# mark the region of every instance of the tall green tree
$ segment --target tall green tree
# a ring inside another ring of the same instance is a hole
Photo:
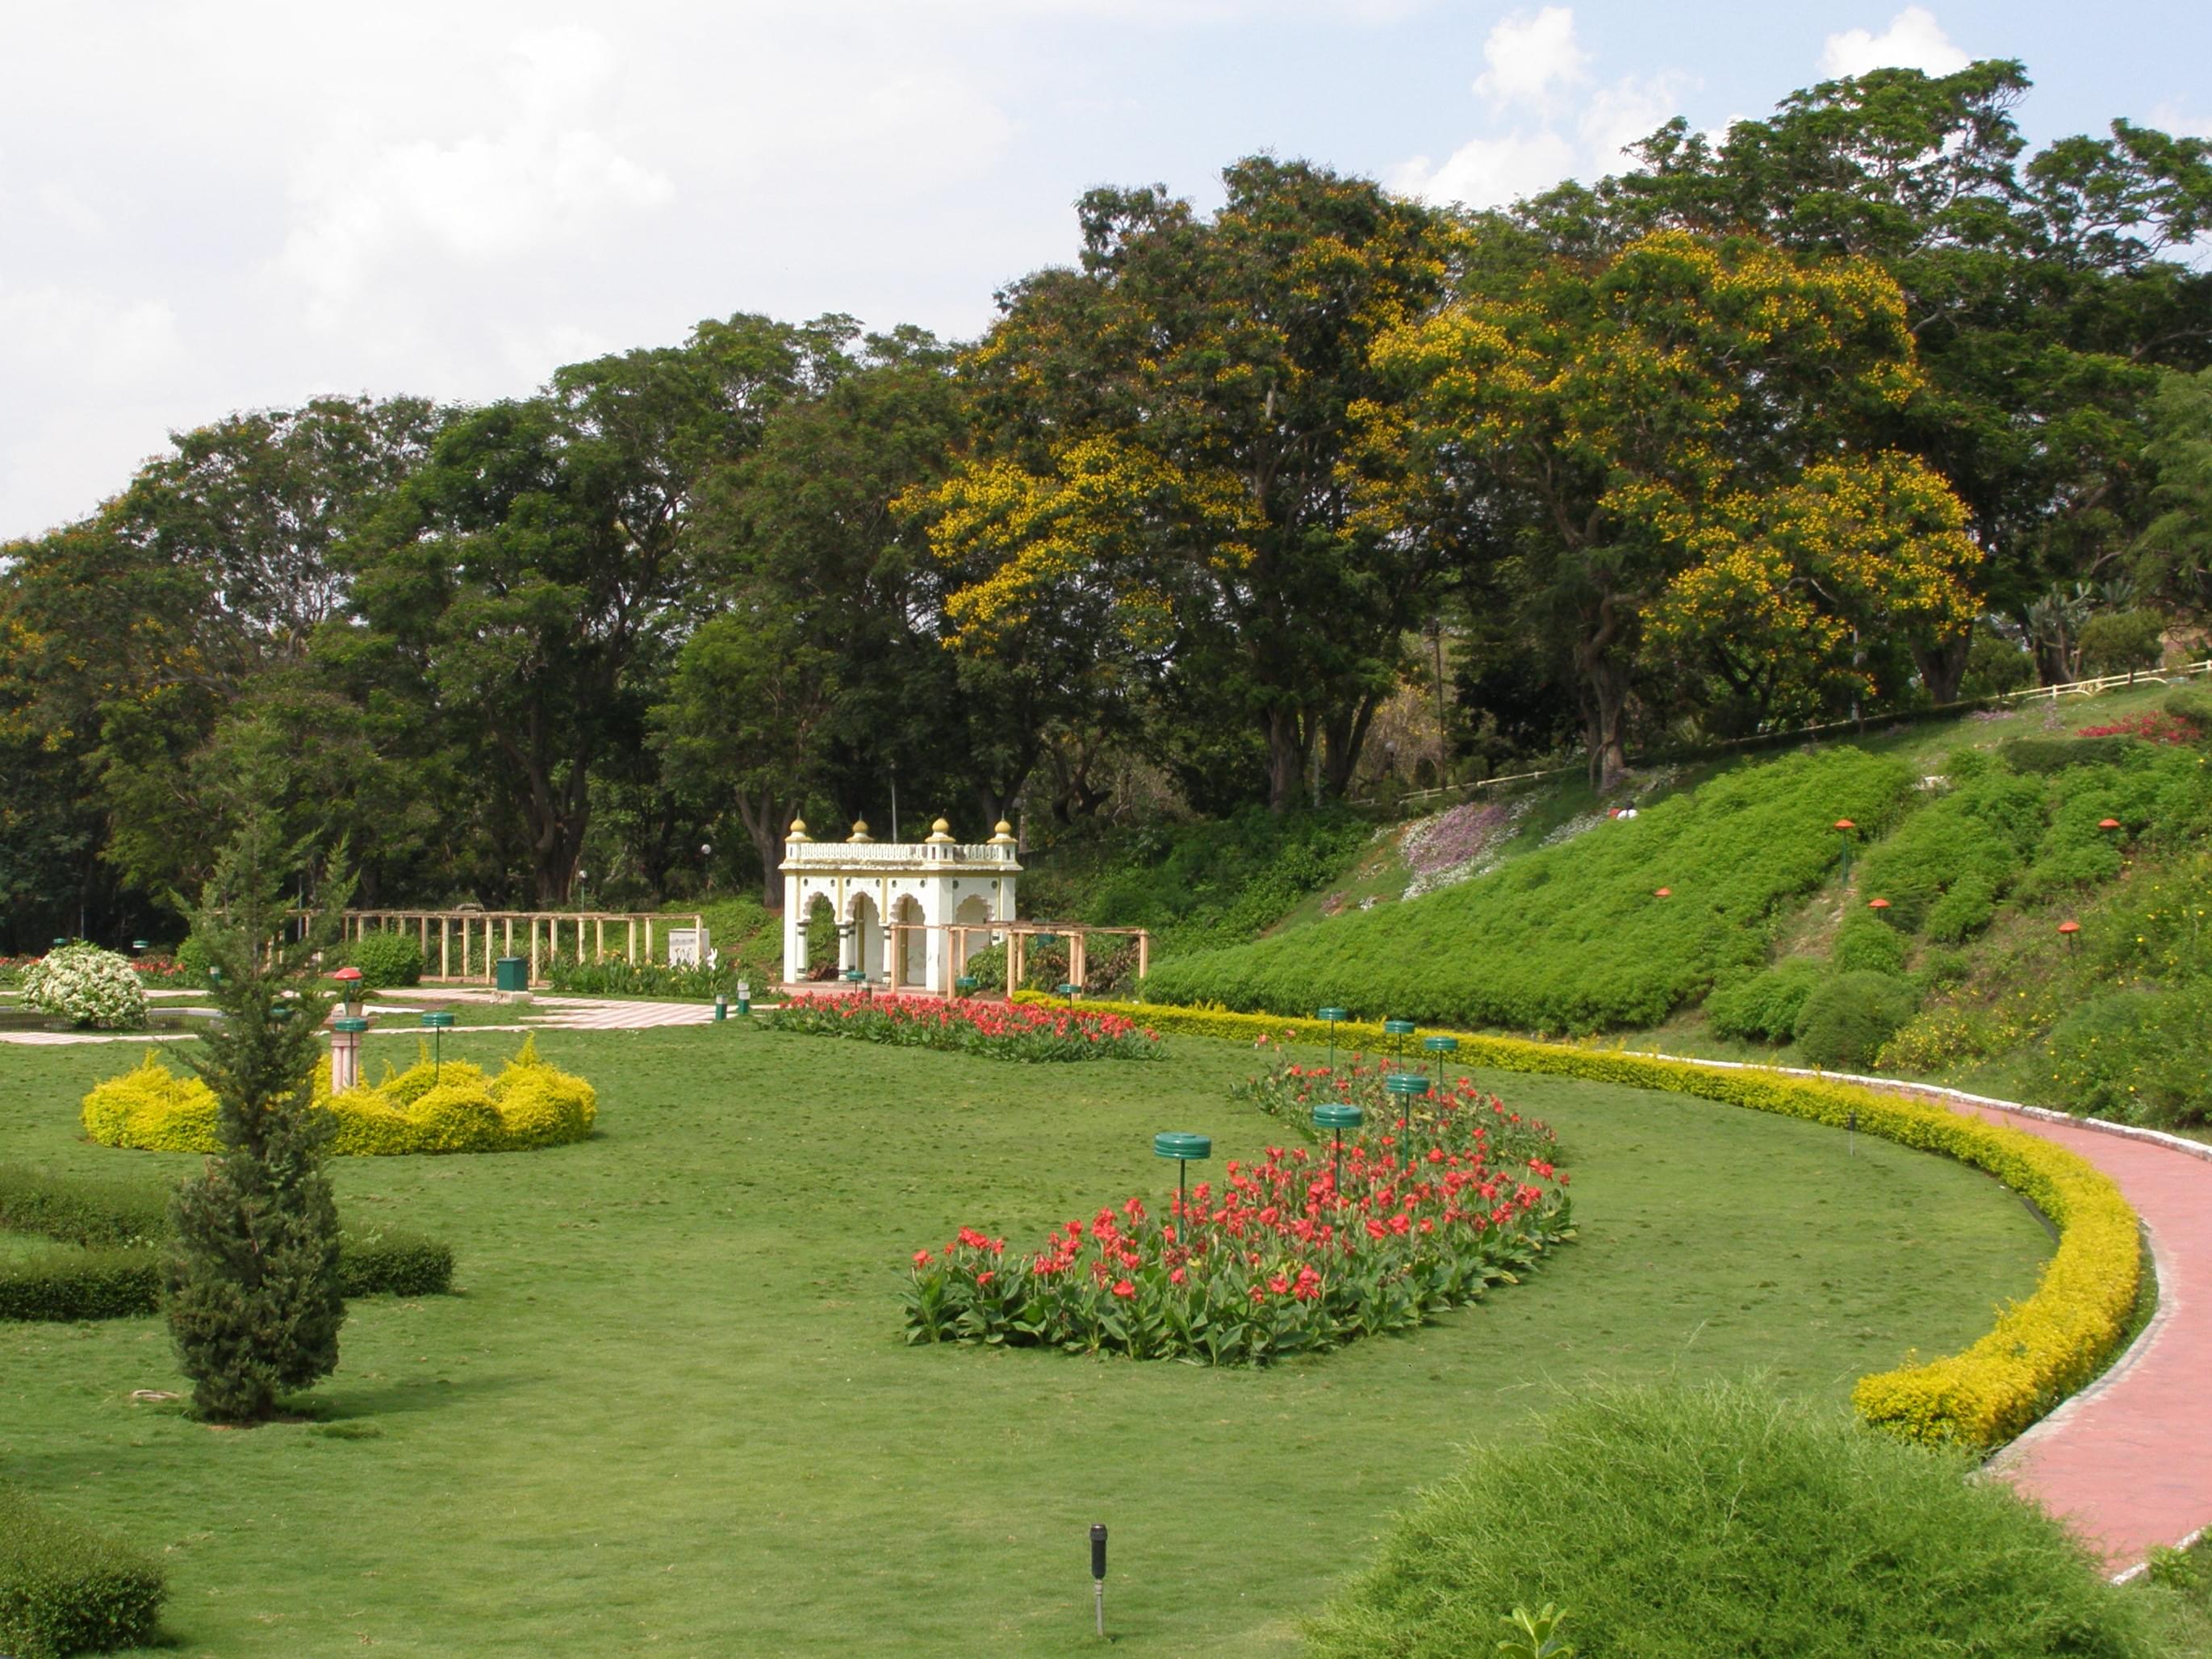
[[[218,1153],[178,1188],[171,1204],[173,1239],[164,1307],[181,1368],[192,1382],[194,1412],[210,1421],[253,1425],[274,1416],[283,1395],[305,1389],[335,1370],[345,1310],[338,1276],[338,1228],[333,1192],[321,1158],[330,1120],[312,1109],[312,1077],[319,1052],[319,1029],[331,1005],[313,966],[316,951],[334,942],[350,884],[341,872],[327,878],[317,893],[317,918],[302,937],[290,937],[283,890],[291,859],[267,813],[246,812],[192,915],[193,929],[220,975],[210,993],[221,1015],[185,1057],[216,1097]]]
[[[1357,512],[1341,471],[1353,406],[1388,394],[1370,359],[1374,339],[1443,295],[1448,245],[1437,216],[1373,185],[1307,165],[1252,157],[1225,170],[1226,202],[1209,220],[1158,188],[1093,191],[1078,204],[1083,241],[1079,269],[1042,272],[1008,290],[1001,319],[964,364],[976,416],[960,466],[927,503],[933,544],[949,567],[972,575],[946,605],[957,645],[982,657],[1030,649],[1040,623],[1088,650],[1102,685],[1148,675],[1181,684],[1176,702],[1253,731],[1266,745],[1267,799],[1279,811],[1300,797],[1315,757],[1331,790],[1347,782],[1373,712],[1393,690],[1407,630],[1418,623],[1443,570],[1428,543]]]
[[[1589,191],[1570,186],[1530,204],[1522,217],[1565,252],[1607,253],[1655,228],[1680,228],[1714,236],[1750,233],[1788,251],[1872,259],[1897,282],[1926,386],[1896,413],[1886,441],[1920,457],[1943,476],[1969,511],[1969,532],[1985,555],[1974,581],[1983,605],[2018,618],[2056,582],[2093,579],[2124,556],[2146,515],[2145,414],[2160,367],[2194,369],[2212,360],[2212,274],[2169,256],[2212,227],[2212,144],[2117,121],[2106,137],[2069,137],[2029,155],[2013,113],[2030,83],[2018,62],[1991,59],[1942,76],[1887,69],[1793,93],[1768,119],[1737,122],[1717,144],[1678,118],[1642,146],[1643,166]],[[1917,641],[1915,658],[1929,694],[1948,702],[1965,672],[1969,639],[1965,633]]]
[[[638,754],[702,574],[693,521],[703,480],[756,447],[769,411],[818,381],[853,331],[842,318],[797,327],[745,315],[700,326],[684,347],[630,352],[560,369],[544,396],[472,410],[453,420],[434,441],[428,459],[352,546],[356,611],[459,744],[478,755],[524,833],[529,891],[540,904],[567,901],[590,819],[592,775],[613,756]]]
[[[1626,765],[1627,710],[1638,664],[1655,656],[1692,659],[1770,700],[1782,684],[1871,688],[1855,643],[1862,629],[1941,637],[1972,614],[1963,580],[1976,560],[1959,503],[1929,468],[1876,441],[1888,416],[1919,390],[1900,295],[1870,261],[1790,257],[1748,237],[1717,243],[1680,232],[1660,232],[1597,264],[1545,253],[1512,274],[1484,269],[1454,304],[1384,337],[1376,358],[1406,389],[1402,402],[1365,413],[1366,487],[1385,499],[1457,497],[1460,514],[1498,526],[1528,623],[1566,644],[1581,698],[1593,784],[1606,785]]]

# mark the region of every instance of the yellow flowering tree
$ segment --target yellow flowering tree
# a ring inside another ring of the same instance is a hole
[[[1662,231],[1598,262],[1516,252],[1495,228],[1462,298],[1381,339],[1376,357],[1407,399],[1356,410],[1366,438],[1354,456],[1360,494],[1401,516],[1479,521],[1532,623],[1560,634],[1577,683],[1594,781],[1604,781],[1625,766],[1627,708],[1640,668],[1714,674],[1770,706],[1784,687],[1874,690],[1853,641],[1873,629],[1939,635],[1965,624],[1972,604],[1961,579],[1977,559],[1958,501],[1925,465],[1878,445],[1882,422],[1921,386],[1897,285],[1869,261],[1788,256],[1752,239],[1712,240]]]

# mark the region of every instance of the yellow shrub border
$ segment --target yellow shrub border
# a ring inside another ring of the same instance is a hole
[[[1686,1095],[1840,1127],[1855,1110],[1858,1128],[1914,1148],[1946,1153],[1987,1171],[2033,1201],[2059,1230],[2059,1243],[2032,1295],[2002,1310],[1994,1328],[1964,1352],[1860,1378],[1854,1390],[1854,1407],[1866,1421],[1915,1441],[1993,1448],[2012,1438],[2094,1376],[2121,1341],[2138,1297],[2140,1220],[2112,1181],[2077,1154],[2026,1133],[1850,1083],[1460,1032],[1457,1060],[1472,1066],[1571,1077]],[[1287,1032],[1310,1042],[1327,1042],[1332,1029],[1326,1022],[1179,1006],[1088,1002],[1159,1030],[1247,1041]],[[1379,1024],[1346,1021],[1334,1027],[1337,1042],[1382,1051],[1388,1042]],[[1025,991],[1023,1000],[1051,1000]]]

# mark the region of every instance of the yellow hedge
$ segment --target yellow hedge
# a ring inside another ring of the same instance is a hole
[[[458,1060],[434,1066],[426,1054],[404,1073],[387,1068],[380,1083],[332,1095],[327,1059],[319,1064],[313,1084],[313,1104],[337,1120],[329,1151],[340,1155],[472,1152],[532,1149],[585,1139],[596,1119],[596,1093],[590,1083],[540,1060],[532,1037],[494,1079],[473,1063]],[[173,1075],[149,1054],[138,1068],[96,1085],[84,1098],[82,1118],[89,1138],[102,1145],[148,1150],[205,1152],[216,1151],[215,1097],[197,1077]]]
[[[1855,1110],[1859,1128],[1912,1147],[1948,1154],[1988,1171],[2033,1202],[2059,1228],[2060,1242],[2032,1296],[2003,1310],[1994,1329],[1964,1352],[1859,1379],[1853,1401],[1864,1419],[1911,1439],[1991,1448],[2014,1437],[2094,1375],[2119,1344],[2138,1297],[2140,1221],[2112,1181],[2076,1154],[2025,1133],[1856,1085],[1474,1034],[1459,1034],[1458,1060],[1468,1065],[1521,1073],[1554,1074],[1678,1093],[1838,1126]],[[1240,1040],[1293,1033],[1302,1041],[1327,1042],[1332,1028],[1325,1021],[1163,1006],[1087,1003],[1158,1030]],[[1346,1021],[1334,1027],[1337,1043],[1384,1052],[1391,1042],[1377,1024]]]

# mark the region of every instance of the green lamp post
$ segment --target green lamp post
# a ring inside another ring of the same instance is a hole
[[[1076,997],[1081,990],[1081,987],[1072,981],[1063,981],[1057,988],[1059,994],[1066,999],[1071,1009]]]
[[[1405,1040],[1413,1036],[1417,1030],[1414,1021],[1400,1018],[1386,1018],[1383,1024],[1383,1030],[1387,1036],[1398,1039],[1397,1054],[1401,1064],[1405,1057],[1407,1045]]]
[[[1394,1072],[1385,1078],[1384,1084],[1387,1093],[1397,1097],[1402,1112],[1401,1122],[1408,1158],[1414,1139],[1413,1103],[1414,1098],[1429,1091],[1429,1080],[1425,1074],[1413,1072]]]
[[[1443,1093],[1445,1079],[1445,1068],[1449,1056],[1457,1051],[1459,1046],[1457,1038],[1449,1036],[1432,1036],[1425,1039],[1423,1043],[1424,1050],[1436,1057],[1437,1086],[1439,1093]]]
[[[1333,1076],[1334,1070],[1334,1051],[1336,1042],[1336,1026],[1349,1018],[1348,1011],[1340,1006],[1327,1006],[1318,1009],[1316,1017],[1328,1023],[1330,1028],[1329,1037],[1329,1066]]]
[[[975,975],[963,974],[956,977],[953,984],[959,998],[964,999],[971,995],[977,989],[980,981]]]
[[[854,967],[843,971],[842,977],[848,984],[858,989],[865,985],[867,978],[865,969],[858,967]]]
[[[1178,1170],[1178,1194],[1176,1213],[1179,1218],[1183,1213],[1188,1162],[1206,1160],[1211,1155],[1211,1139],[1207,1135],[1184,1132],[1162,1132],[1153,1137],[1153,1149],[1156,1156],[1176,1161]]]
[[[1341,1138],[1346,1128],[1356,1130],[1364,1123],[1364,1110],[1358,1104],[1348,1101],[1319,1103],[1312,1108],[1311,1116],[1315,1127],[1333,1132],[1333,1185],[1340,1197]]]
[[[442,1031],[455,1025],[455,1015],[447,1010],[423,1012],[420,1018],[421,1025],[432,1032],[434,1039],[434,1086],[441,1073]]]

